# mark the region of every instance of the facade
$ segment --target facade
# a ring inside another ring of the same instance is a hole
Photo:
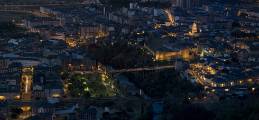
[[[21,99],[24,100],[31,100],[32,98],[32,89],[33,75],[33,71],[34,71],[33,67],[23,67],[22,70],[21,85],[21,91],[20,89],[21,95]]]
[[[175,5],[175,6],[185,9],[191,9],[195,7],[200,7],[201,5],[201,0],[172,0],[172,3],[176,4]]]
[[[9,99],[15,99],[20,98],[20,79],[21,73],[20,68],[21,66],[17,64],[14,63],[7,66],[9,67],[6,68],[1,68],[0,73],[0,99],[4,100]],[[8,61],[7,58],[6,61]]]
[[[87,25],[81,26],[80,31],[80,39],[86,39],[95,38],[99,38],[104,37],[108,35],[108,32],[105,26],[100,24],[98,25]]]

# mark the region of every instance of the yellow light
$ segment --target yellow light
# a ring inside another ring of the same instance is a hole
[[[89,88],[87,87],[83,90],[85,91],[89,91]]]
[[[69,46],[70,47],[75,47],[77,44],[76,40],[75,40],[72,38],[68,38],[67,37],[66,42]]]
[[[4,96],[0,96],[0,101],[2,101],[6,99],[6,97]]]
[[[104,31],[98,31],[95,37],[96,38],[100,38],[104,37],[108,35],[108,33]]]
[[[101,66],[99,64],[97,67],[97,70],[101,70]]]
[[[85,85],[88,83],[84,82],[82,83]]]
[[[101,74],[101,78],[104,82],[106,79],[106,78],[105,74]]]
[[[111,88],[114,89],[115,88],[114,85],[111,85]]]
[[[154,28],[157,29],[161,28],[161,25],[160,24],[156,24],[155,23]]]
[[[51,96],[54,97],[60,97],[60,95],[61,94],[55,93]]]
[[[20,108],[25,112],[27,112],[31,110],[31,107],[29,106],[24,106]]]
[[[25,86],[25,93],[28,93],[28,87],[29,81],[26,77]]]
[[[252,91],[255,91],[255,88],[252,88]]]
[[[215,89],[212,89],[212,92],[215,92]]]
[[[189,36],[195,36],[198,31],[197,24],[194,22],[192,25],[192,30],[189,32],[188,33]]]
[[[241,80],[238,82],[241,84],[244,82]]]
[[[216,74],[216,70],[213,68],[209,66],[208,65],[207,70],[208,70],[210,74],[215,75]]]
[[[170,33],[167,34],[172,37],[176,37],[178,35],[175,33],[170,32]]]
[[[222,87],[224,87],[226,85],[222,83],[222,84],[219,85]]]
[[[252,79],[248,79],[248,82],[252,82],[253,80]]]
[[[20,95],[18,95],[14,97],[14,99],[19,100],[20,99]]]

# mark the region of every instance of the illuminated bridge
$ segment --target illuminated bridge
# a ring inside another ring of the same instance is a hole
[[[166,66],[160,66],[150,67],[134,68],[125,69],[115,70],[108,70],[109,73],[119,73],[132,72],[147,71],[162,70],[175,68],[175,66],[173,65],[168,65]],[[73,71],[74,74],[90,74],[99,73],[103,73],[103,71],[99,70],[94,71],[88,70],[90,71]]]

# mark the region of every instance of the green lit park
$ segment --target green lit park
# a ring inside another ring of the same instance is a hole
[[[78,74],[71,76],[66,85],[67,85],[68,94],[72,96],[70,97],[83,97],[87,98],[92,97],[110,97],[118,95],[118,91],[113,81],[108,75],[103,73],[103,74],[86,75],[82,75]]]

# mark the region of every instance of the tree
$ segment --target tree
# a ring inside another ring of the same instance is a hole
[[[190,81],[184,80],[181,79],[179,73],[173,70],[164,70],[160,71],[149,71],[134,73],[126,73],[125,75],[134,83],[139,87],[144,90],[145,93],[152,97],[157,98],[162,98],[168,95],[171,95],[179,97],[185,97],[190,93],[198,93],[201,91],[200,87],[193,84]]]
[[[239,22],[238,21],[234,21],[232,24],[232,28],[235,29],[236,28],[240,28],[241,26]]]

